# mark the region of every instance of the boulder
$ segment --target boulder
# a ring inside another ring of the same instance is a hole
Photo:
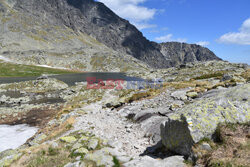
[[[76,142],[78,140],[73,136],[64,136],[66,137],[61,137],[60,139],[62,142],[71,143],[71,144]]]
[[[232,76],[228,74],[224,74],[221,80],[222,81],[227,81],[233,79],[233,76]]]
[[[89,151],[85,148],[80,148],[76,150],[73,152],[76,154],[87,154]]]
[[[198,97],[198,93],[196,92],[188,92],[186,95],[187,97],[194,98]]]
[[[191,149],[194,143],[198,142],[204,138],[212,138],[219,124],[226,123],[245,123],[249,122],[250,118],[250,107],[249,103],[250,93],[250,84],[245,84],[233,88],[229,88],[226,90],[217,91],[216,96],[207,96],[199,99],[195,102],[190,104],[179,110],[174,113],[168,115],[169,119],[165,121],[161,124],[161,136],[163,145],[169,150],[182,155],[189,156],[192,154]]]
[[[76,150],[82,147],[83,145],[82,144],[77,142],[78,143],[75,143],[72,147],[72,151]]]
[[[177,100],[181,100],[186,101],[187,99],[186,93],[191,89],[188,88],[186,89],[178,90],[172,93],[171,92],[171,97]]]
[[[76,161],[78,162],[70,163],[67,164],[63,167],[85,167],[86,166],[84,162]]]
[[[93,150],[95,150],[97,147],[99,142],[98,139],[90,139],[88,143],[88,149]]]
[[[199,146],[200,148],[200,149],[208,151],[212,150],[211,146],[207,143],[203,143]]]
[[[170,119],[164,123],[161,124],[161,134],[162,142],[166,149],[175,153],[183,155],[187,157],[191,154],[192,147],[194,143],[194,142],[190,133],[190,132],[186,118],[182,115],[180,119],[181,120],[174,120]]]
[[[110,167],[114,166],[113,157],[109,155],[109,153],[108,149],[104,148],[103,149],[95,151],[92,153],[86,154],[84,158],[88,160],[96,162],[96,165],[99,166],[105,166]]]

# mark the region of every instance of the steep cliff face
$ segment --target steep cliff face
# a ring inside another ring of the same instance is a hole
[[[166,42],[168,43],[163,43],[159,44],[161,52],[165,57],[167,60],[171,61],[171,66],[175,66],[192,62],[202,61],[217,60],[222,60],[216,56],[213,52],[206,48],[199,45],[193,44],[182,43],[174,42]]]
[[[91,0],[0,0],[0,31],[1,36],[0,41],[0,53],[21,52],[17,55],[36,55],[36,59],[40,59],[40,55],[48,57],[42,59],[50,58],[49,63],[52,64],[55,62],[48,53],[52,52],[57,55],[66,55],[70,57],[72,52],[74,56],[76,52],[78,57],[77,61],[83,63],[79,66],[88,66],[88,61],[84,59],[91,59],[97,55],[103,55],[102,60],[108,58],[108,55],[117,55],[118,60],[123,57],[127,57],[125,62],[130,62],[131,57],[148,65],[154,68],[165,68],[188,62],[198,61],[202,61],[218,59],[214,54],[207,49],[192,45],[176,43],[158,44],[147,40],[140,31],[126,20],[119,17],[102,3]],[[84,52],[86,54],[79,54]]]

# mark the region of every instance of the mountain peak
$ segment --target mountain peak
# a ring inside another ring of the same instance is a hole
[[[130,55],[139,60],[155,68],[167,68],[180,63],[185,63],[185,61],[176,61],[180,58],[170,59],[173,57],[178,57],[182,51],[177,49],[179,44],[176,44],[175,52],[179,54],[170,57],[169,52],[166,52],[166,48],[164,44],[158,44],[147,40],[137,28],[126,20],[121,18],[102,3],[91,0],[24,0],[20,1],[16,0],[11,0],[12,2],[16,2],[13,8],[17,11],[16,12],[24,18],[37,22],[37,28],[42,26],[41,25],[46,23],[49,27],[54,26],[64,28],[66,27],[71,30],[76,34],[80,32],[86,34],[115,51],[120,53]],[[195,61],[202,61],[218,59],[212,52],[207,52],[203,55],[200,47],[199,51],[199,55],[193,57],[203,57],[205,58],[191,59]],[[16,26],[18,24],[23,26],[21,19],[20,22],[12,23]],[[34,26],[25,27],[34,31]],[[56,33],[62,33],[55,30],[52,30]],[[39,34],[35,34],[40,38]],[[40,19],[41,23],[38,23]],[[196,54],[194,51],[192,54]]]

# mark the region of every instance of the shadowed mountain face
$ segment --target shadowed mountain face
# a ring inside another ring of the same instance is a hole
[[[159,44],[161,52],[165,57],[166,59],[171,61],[171,66],[175,66],[192,62],[202,61],[217,60],[222,60],[216,56],[213,52],[206,48],[195,44],[190,44],[174,42],[166,42],[168,43],[163,43]]]
[[[138,31],[136,27],[132,25],[126,20],[119,17],[102,3],[91,0],[8,0],[9,3],[13,4],[13,9],[36,20],[40,20],[41,24],[44,22],[50,25],[69,28],[76,33],[79,32],[86,34],[112,49],[124,54],[131,55],[135,58],[142,61],[155,68],[165,68],[188,62],[199,61],[204,61],[218,59],[212,52],[207,49],[197,45],[192,45],[184,44],[187,49],[180,48],[178,43],[158,44],[147,40],[140,31]]]

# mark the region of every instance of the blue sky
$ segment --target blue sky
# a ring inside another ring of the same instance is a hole
[[[175,41],[199,44],[209,48],[211,50],[218,56],[223,59],[232,62],[241,62],[250,64],[250,0],[98,0],[105,4],[120,16],[128,20],[143,32],[144,36],[153,41],[160,42]]]

